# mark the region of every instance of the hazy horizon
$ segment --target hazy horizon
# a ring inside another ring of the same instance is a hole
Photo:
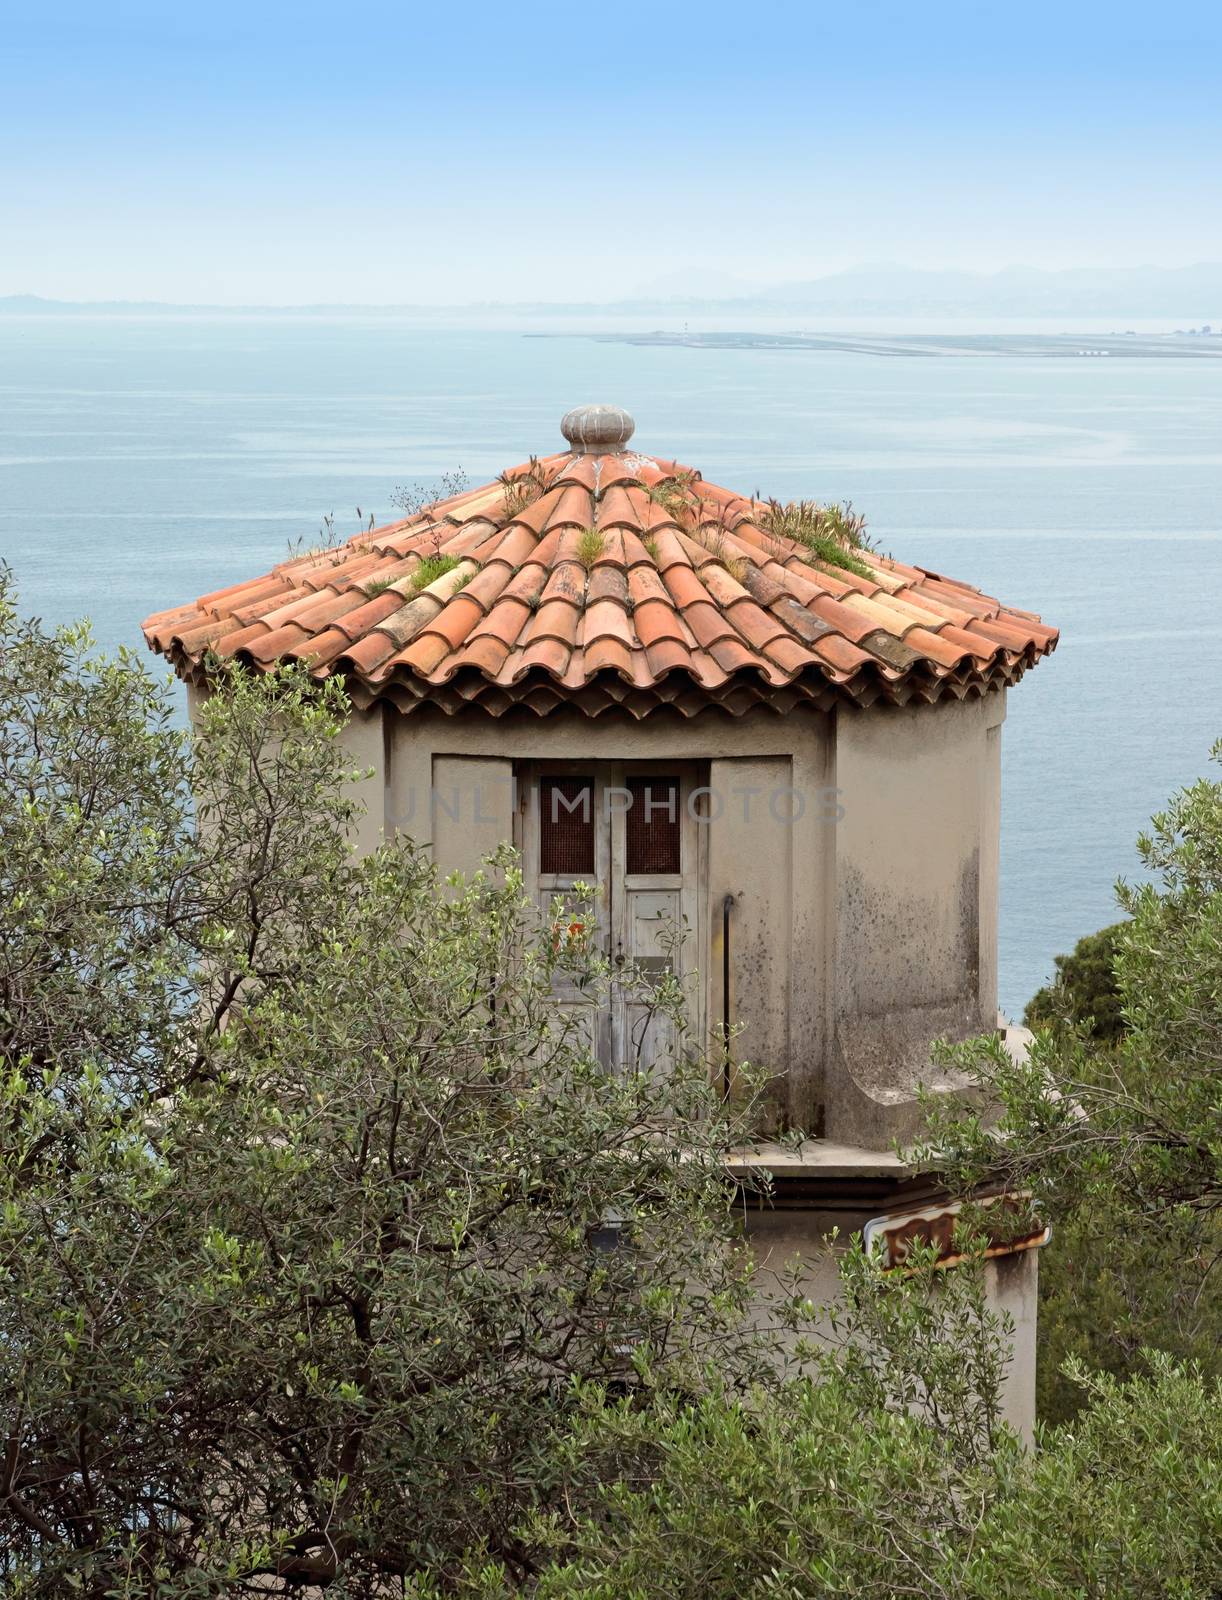
[[[993,273],[863,263],[839,272],[797,281],[746,280],[699,268],[689,273],[681,269],[627,289],[618,300],[567,302],[551,300],[405,301],[381,303],[349,299],[333,302],[201,302],[131,298],[57,298],[33,290],[0,294],[0,312],[40,311],[278,313],[460,314],[494,312],[525,316],[588,312],[615,316],[655,312],[749,314],[747,320],[811,312],[829,323],[918,318],[925,325],[976,318],[991,329],[1004,321],[1052,323],[1064,318],[1074,325],[1060,331],[1089,331],[1090,325],[1120,318],[1135,331],[1149,332],[1169,319],[1202,320],[1222,327],[1222,262],[1203,262],[1179,269],[1145,265],[1059,270],[1012,265]]]
[[[1222,15],[1203,5],[1162,7],[1155,21],[1137,4],[1030,5],[1021,14],[960,0],[917,11],[889,0],[862,9],[781,4],[747,13],[723,0],[658,8],[626,0],[614,9],[536,3],[510,11],[484,4],[424,12],[359,0],[339,13],[319,3],[166,7],[151,0],[115,0],[109,7],[21,0],[6,9],[6,50],[0,62],[0,128],[6,144],[0,295],[243,306],[612,302],[670,280],[782,286],[877,262],[912,262],[912,270],[1109,270],[1119,261],[1173,268],[1222,259],[1217,64],[1222,58]]]

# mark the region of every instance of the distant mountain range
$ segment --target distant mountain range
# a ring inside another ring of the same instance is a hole
[[[572,303],[544,302],[441,306],[418,304],[386,305],[220,306],[131,301],[83,302],[52,300],[29,294],[0,297],[0,314],[95,314],[140,315],[185,313],[291,312],[295,314],[480,312],[511,311],[539,315],[593,312],[639,314],[682,312],[851,316],[917,316],[1155,318],[1222,324],[1222,262],[1177,268],[1145,266],[1098,269],[1084,268],[1051,271],[1015,266],[993,273],[922,269],[892,265],[862,265],[822,277],[772,285],[752,285],[710,268],[696,267],[644,283],[631,296],[614,301]]]

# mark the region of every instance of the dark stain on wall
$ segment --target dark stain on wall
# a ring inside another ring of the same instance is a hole
[[[979,978],[979,849],[974,847],[964,859],[956,882],[947,885],[945,894],[909,895],[870,879],[858,867],[846,866],[841,873],[838,900],[837,1014],[874,1015],[892,1009],[945,1004],[976,994]]]

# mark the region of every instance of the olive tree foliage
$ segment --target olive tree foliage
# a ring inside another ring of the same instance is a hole
[[[1070,1366],[1086,1404],[1073,1424],[1042,1432],[1036,1452],[1026,1451],[997,1415],[998,1386],[1006,1355],[1006,1322],[988,1306],[978,1250],[967,1243],[968,1264],[941,1271],[930,1246],[913,1250],[908,1271],[883,1275],[860,1247],[851,1248],[841,1268],[844,1300],[835,1338],[808,1374],[746,1397],[713,1389],[693,1398],[660,1392],[650,1407],[609,1402],[603,1389],[588,1385],[567,1448],[569,1493],[563,1508],[534,1519],[528,1537],[554,1556],[530,1587],[537,1600],[855,1600],[1062,1600],[1066,1595],[1118,1600],[1212,1600],[1222,1583],[1222,1388],[1162,1356],[1126,1382]],[[502,1562],[475,1550],[465,1579],[468,1600],[508,1600],[517,1586]],[[439,1589],[424,1577],[408,1591],[419,1600],[438,1600]]]
[[[1222,1579],[1222,1390],[1162,1359],[1151,1373],[1125,1381],[1078,1373],[1090,1400],[1075,1426],[1061,1431],[1037,1454],[1024,1454],[1013,1441],[973,1460],[959,1458],[927,1418],[872,1406],[842,1377],[795,1381],[777,1394],[740,1400],[709,1394],[686,1406],[669,1401],[649,1412],[591,1410],[582,1439],[605,1448],[608,1432],[634,1460],[652,1459],[650,1475],[616,1481],[599,1511],[565,1532],[567,1554],[545,1570],[534,1592],[543,1600],[872,1600],[1063,1600],[1068,1595],[1113,1600],[1214,1600]],[[471,1573],[470,1594],[480,1600],[507,1600],[503,1574],[488,1564]]]
[[[297,675],[224,677],[195,739],[176,727],[168,694],[133,658],[96,655],[84,628],[51,632],[18,619],[7,587],[0,597],[0,1585],[13,1600],[298,1594],[381,1595],[420,1571],[443,1583],[468,1547],[484,1547],[517,1582],[537,1565],[522,1519],[564,1492],[557,1448],[584,1382],[630,1396],[661,1386],[699,1395],[713,1367],[729,1385],[767,1382],[767,1351],[742,1326],[750,1269],[734,1248],[722,1157],[740,1132],[709,1091],[707,1065],[681,1051],[669,1075],[606,1074],[550,998],[557,971],[594,989],[606,978],[595,952],[540,925],[509,853],[468,882],[441,886],[421,852],[399,840],[360,860],[350,851],[342,693]],[[610,1218],[629,1220],[630,1249],[593,1250],[589,1231]]]
[[[1072,1411],[1076,1396],[1057,1374],[1063,1357],[1073,1354],[1120,1375],[1137,1369],[1144,1345],[1197,1359],[1210,1371],[1222,1370],[1222,878],[1222,782],[1204,779],[1176,795],[1137,843],[1148,881],[1118,886],[1118,899],[1127,919],[1108,931],[1118,1011],[1103,1036],[1080,1011],[1037,1031],[1027,1060],[1013,1061],[996,1041],[973,1041],[953,1055],[1001,1112],[995,1121],[933,1106],[929,1156],[949,1157],[960,1182],[968,1188],[987,1170],[1040,1199],[1055,1232],[1041,1269],[1046,1285],[1040,1320],[1047,1347],[1040,1374],[1041,1410],[1050,1418]]]

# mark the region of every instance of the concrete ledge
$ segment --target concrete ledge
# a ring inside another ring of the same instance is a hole
[[[734,1175],[746,1177],[765,1170],[778,1180],[788,1177],[808,1178],[812,1177],[837,1178],[887,1177],[893,1180],[914,1177],[919,1170],[892,1151],[882,1151],[823,1139],[810,1139],[795,1147],[767,1142],[731,1151],[727,1159],[728,1170]]]
[[[728,1174],[740,1184],[747,1208],[860,1213],[862,1222],[874,1212],[901,1206],[905,1208],[942,1198],[946,1192],[939,1176],[893,1153],[831,1140],[811,1139],[793,1147],[767,1142],[730,1151],[726,1163]],[[756,1181],[766,1173],[771,1180],[766,1192]]]

